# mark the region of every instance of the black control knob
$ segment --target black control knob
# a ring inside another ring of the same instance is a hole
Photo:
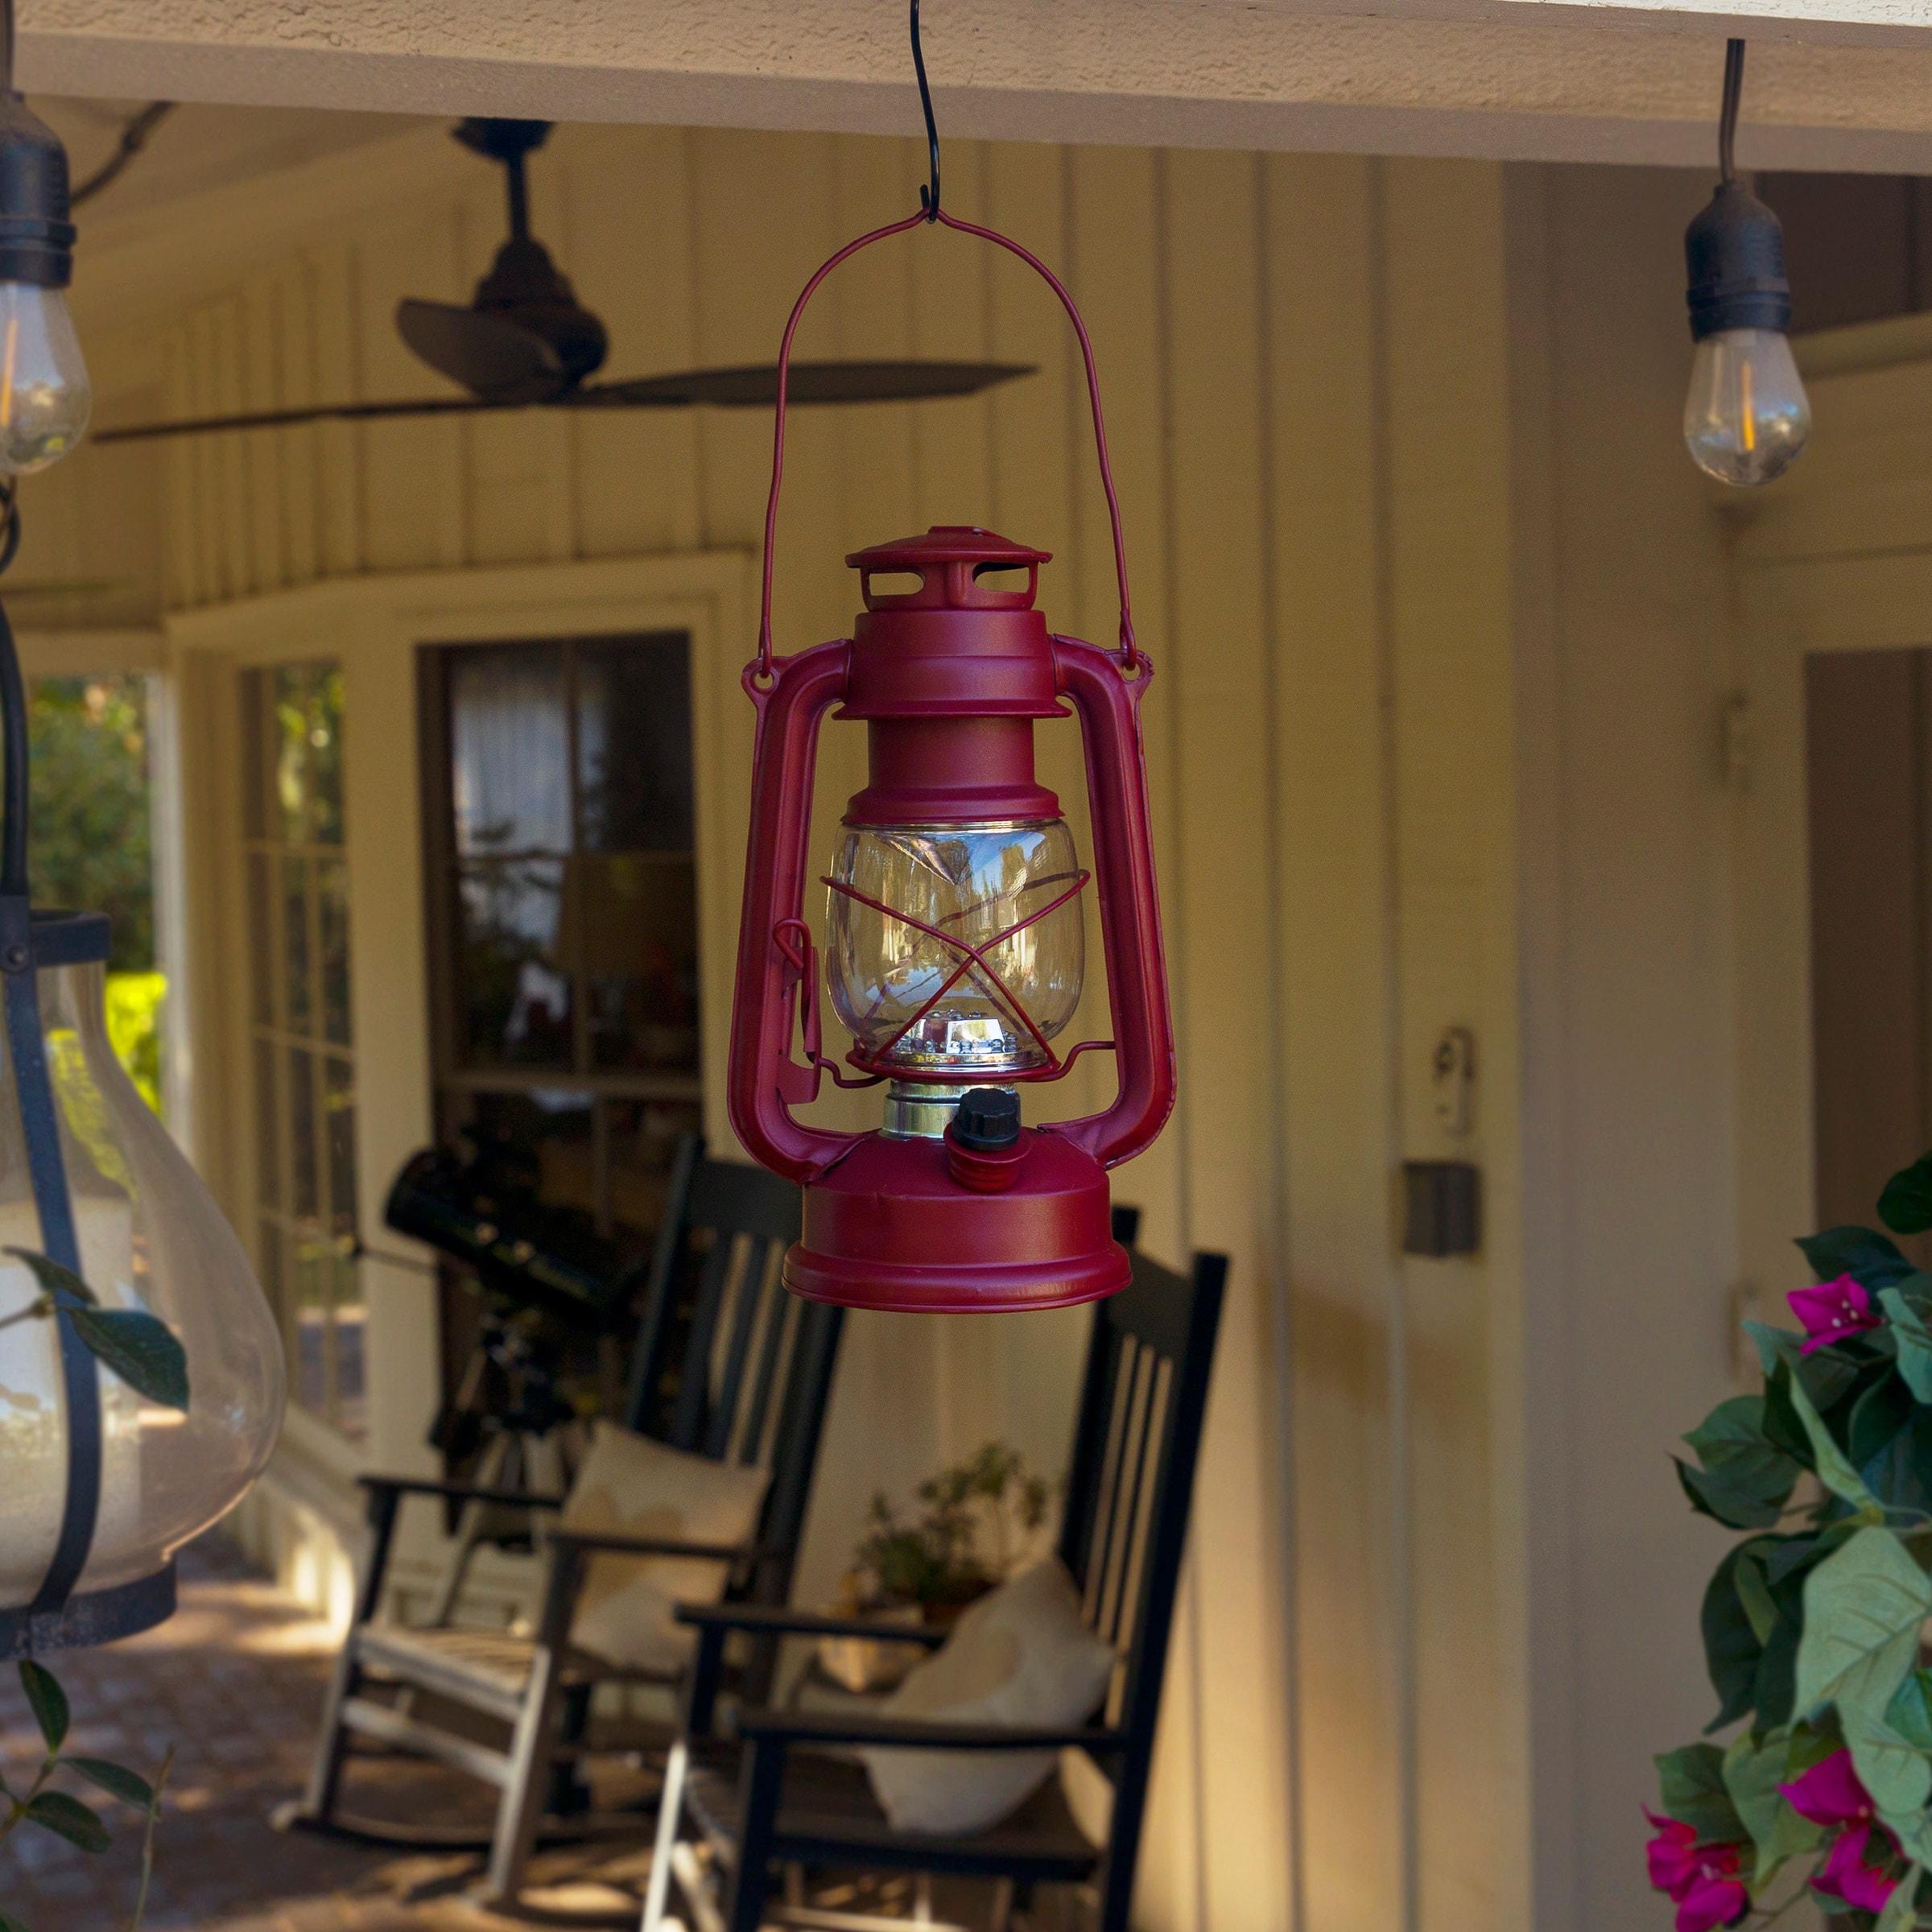
[[[961,1146],[975,1153],[997,1152],[1011,1147],[1018,1142],[1022,1130],[1019,1096],[1011,1090],[988,1087],[969,1088],[959,1103],[950,1133]]]

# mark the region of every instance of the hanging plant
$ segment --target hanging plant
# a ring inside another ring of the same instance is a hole
[[[92,1806],[61,1786],[62,1773],[84,1781],[139,1813],[142,1834],[138,1888],[128,1932],[139,1932],[152,1876],[155,1829],[174,1751],[171,1746],[151,1783],[138,1773],[111,1761],[65,1751],[70,1723],[69,1702],[56,1678],[42,1666],[27,1660],[19,1665],[22,1686],[46,1747],[43,1757],[27,1789],[16,1792],[0,1779],[0,1849],[23,1827],[45,1830],[92,1855],[106,1852],[114,1842],[108,1827]],[[28,1929],[0,1905],[0,1932],[28,1932]],[[0,1880],[0,1898],[7,1889]]]
[[[1702,1631],[1718,1708],[1706,1735],[1736,1728],[1728,1743],[1703,1741],[1659,1756],[1660,1801],[1648,1850],[1650,1882],[1674,1902],[1676,1932],[1706,1932],[1810,1898],[1845,1927],[1873,1932],[1932,1926],[1932,1685],[1922,1640],[1932,1601],[1932,1280],[1885,1232],[1841,1226],[1798,1242],[1818,1280],[1788,1298],[1799,1330],[1748,1323],[1764,1378],[1761,1392],[1724,1401],[1685,1440],[1696,1458],[1677,1466],[1692,1508],[1741,1535],[1718,1565],[1703,1600]],[[1932,1231],[1932,1154],[1891,1180],[1878,1203],[1879,1218],[1893,1236]]]

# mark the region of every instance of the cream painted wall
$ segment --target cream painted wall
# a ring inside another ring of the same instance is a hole
[[[1099,352],[1142,630],[1160,670],[1145,714],[1183,1080],[1170,1131],[1117,1181],[1157,1253],[1225,1248],[1234,1270],[1166,1717],[1139,1916],[1163,1932],[1498,1932],[1538,1922],[1557,1931],[1633,1923],[1642,1881],[1624,1845],[1643,1789],[1639,1753],[1679,1732],[1695,1583],[1643,1455],[1699,1410],[1699,1355],[1618,1398],[1583,1377],[1594,1349],[1637,1347],[1619,1311],[1639,1288],[1662,1310],[1707,1253],[1703,1137],[1719,1134],[1707,960],[1682,927],[1707,864],[1695,765],[1704,687],[1679,661],[1714,621],[1716,543],[1672,442],[1679,372],[1663,266],[1621,291],[1616,271],[1649,250],[1669,262],[1684,183],[1633,172],[1513,173],[1489,164],[953,144],[948,203],[1006,227],[1067,270]],[[130,577],[151,543],[167,608],[192,613],[329,577],[755,548],[769,427],[755,415],[631,416],[329,427],[199,440],[153,458],[93,449],[36,488],[67,569],[98,559]],[[828,287],[810,341],[822,353],[991,353],[1038,361],[1041,375],[983,400],[799,418],[778,559],[782,648],[840,633],[852,605],[844,551],[939,520],[981,520],[1055,551],[1042,596],[1058,625],[1109,635],[1112,575],[1070,353],[1044,292],[961,239],[919,233],[875,252]],[[537,164],[535,221],[614,335],[614,374],[768,357],[797,283],[840,239],[905,208],[923,160],[910,142],[826,136],[566,129]],[[425,135],[392,151],[395,192],[346,217],[313,163],[248,263],[142,308],[122,277],[89,351],[123,415],[417,393],[427,384],[389,324],[398,295],[463,296],[499,237],[496,184]],[[1081,1322],[1076,1314],[975,1323],[859,1319],[842,1368],[806,1587],[835,1574],[871,1485],[1001,1432],[1051,1463],[1063,1453]],[[1394,1181],[1402,1157],[1451,1154],[1483,1166],[1488,1244],[1475,1261],[1400,1257]],[[1430,1112],[1430,1055],[1447,1026],[1476,1034],[1480,1080],[1473,1136],[1451,1142]],[[390,772],[382,836],[413,852],[415,804],[405,758]],[[1615,813],[1640,809],[1663,856],[1654,878],[1629,862]],[[727,999],[730,931],[707,931],[706,997]],[[1077,753],[1062,735],[1043,762],[1080,818]],[[824,824],[857,770],[849,743],[821,769]],[[701,774],[701,807],[742,795],[729,758]],[[200,659],[185,701],[223,704],[217,667]],[[394,909],[358,875],[357,932]],[[1616,241],[1596,256],[1564,224],[1583,213]],[[1624,765],[1623,696],[1651,735]],[[1626,1548],[1646,1593],[1616,1604]],[[129,514],[107,530],[85,510],[110,497]],[[1657,1089],[1615,1059],[1633,1038]],[[1651,1100],[1689,1109],[1662,1133]]]

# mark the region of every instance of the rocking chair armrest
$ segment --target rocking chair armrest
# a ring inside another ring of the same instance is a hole
[[[921,1625],[901,1625],[881,1623],[861,1617],[817,1614],[785,1606],[747,1604],[678,1604],[674,1613],[679,1621],[702,1628],[716,1627],[754,1634],[848,1637],[910,1644],[934,1650],[944,1643],[947,1633]]]
[[[457,1481],[379,1473],[363,1473],[357,1478],[359,1486],[373,1494],[398,1496],[417,1494],[440,1496],[447,1499],[547,1510],[561,1509],[568,1499],[563,1495],[477,1486]]]
[[[1118,1728],[1084,1726],[1030,1726],[894,1718],[868,1712],[851,1713],[758,1710],[741,1712],[737,1722],[737,1732],[745,1739],[776,1743],[970,1750],[1034,1750],[1078,1748],[1103,1754],[1125,1748],[1127,1733]]]
[[[635,1535],[620,1531],[581,1530],[559,1523],[547,1530],[547,1539],[551,1546],[588,1553],[607,1552],[642,1556],[653,1555],[716,1560],[728,1563],[750,1563],[782,1552],[779,1546],[749,1542],[736,1544],[709,1543],[669,1538]]]

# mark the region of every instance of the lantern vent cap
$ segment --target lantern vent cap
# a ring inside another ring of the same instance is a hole
[[[1051,553],[1018,543],[980,526],[935,526],[922,535],[903,537],[851,553],[845,560],[849,566],[865,571],[914,568],[922,565],[958,563],[1018,568],[1051,561]]]

